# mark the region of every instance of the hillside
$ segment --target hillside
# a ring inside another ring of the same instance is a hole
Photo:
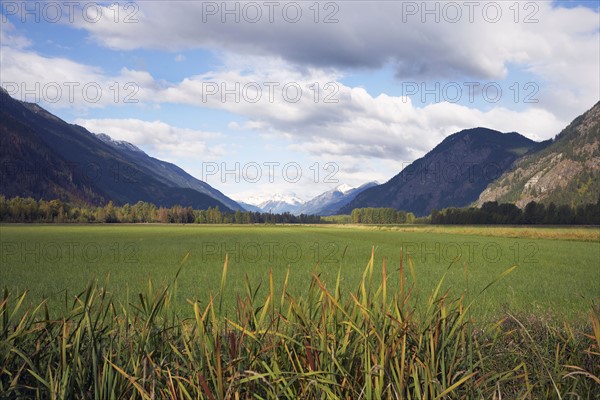
[[[413,213],[418,216],[428,215],[433,209],[441,209],[447,207],[461,207],[466,206],[477,200],[482,191],[505,171],[509,169],[514,161],[520,156],[535,148],[539,144],[517,133],[504,133],[484,128],[475,128],[462,131],[449,136],[423,157],[415,161],[386,183],[366,190],[360,194],[346,206],[340,209],[340,213],[349,214],[354,208],[375,207],[389,207]]]
[[[72,202],[99,205],[111,200],[118,204],[131,203],[143,201],[169,207],[177,204],[202,209],[219,206],[223,210],[240,209],[239,205],[207,184],[194,178],[175,165],[155,159],[129,143],[112,141],[107,135],[97,135],[80,126],[69,124],[35,104],[22,102],[12,99],[4,90],[0,89],[0,123],[1,141],[0,154],[1,172],[0,193],[8,197],[19,196],[29,196],[39,199],[59,199]]]
[[[321,194],[306,202],[295,211],[295,214],[317,215],[326,216],[335,215],[339,209],[346,205],[362,192],[368,188],[376,186],[377,182],[369,182],[356,188],[353,188],[343,184],[335,188]]]
[[[574,206],[582,204],[596,203],[600,194],[600,101],[595,106],[577,118],[560,133],[556,137],[551,144],[538,151],[520,158],[515,165],[487,187],[481,194],[475,204],[479,206],[488,201],[497,201],[501,203],[514,203],[521,208],[531,201],[548,204],[552,202]]]

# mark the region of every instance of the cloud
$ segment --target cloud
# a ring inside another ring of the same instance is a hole
[[[558,118],[550,112],[540,107],[530,107],[520,111],[495,106],[486,111],[473,107],[444,102],[418,107],[407,97],[382,94],[374,97],[363,88],[347,86],[336,80],[340,77],[336,72],[313,69],[301,72],[282,60],[271,68],[261,69],[259,60],[253,67],[246,63],[244,70],[231,67],[187,78],[157,94],[164,101],[221,109],[246,118],[242,127],[272,138],[285,138],[291,143],[289,149],[314,155],[333,156],[351,155],[356,157],[411,160],[424,154],[448,135],[463,129],[482,126],[507,132],[516,131],[538,140],[554,137],[570,120]],[[291,88],[286,96],[285,86]],[[230,125],[237,130],[238,125]]]
[[[118,74],[109,74],[100,67],[76,62],[68,58],[45,55],[31,49],[32,42],[27,38],[17,33],[14,25],[8,20],[0,25],[0,63],[2,67],[0,83],[12,97],[22,101],[41,103],[52,109],[74,108],[80,110],[92,108],[101,108],[112,105],[131,105],[140,104],[142,99],[150,99],[163,83],[155,80],[148,72],[122,68]]]
[[[120,86],[120,101],[124,102],[126,93],[141,105],[183,104],[224,110],[246,118],[246,123],[228,126],[233,130],[243,128],[263,135],[287,139],[291,150],[318,156],[346,156],[395,160],[410,160],[422,155],[451,133],[475,126],[483,126],[504,131],[518,131],[535,139],[544,139],[554,136],[568,121],[540,108],[530,108],[523,111],[514,111],[498,107],[485,111],[450,103],[441,103],[420,107],[413,105],[409,98],[384,94],[372,96],[363,88],[346,86],[339,81],[343,76],[337,69],[301,68],[281,58],[224,54],[222,68],[186,78],[177,83],[158,81],[148,72],[123,68],[117,76],[109,76],[98,67],[77,63],[64,58],[44,57],[32,51],[7,47],[2,51],[3,79],[24,82],[27,88],[40,82],[42,87],[51,82],[79,82],[72,104],[65,94],[58,106],[103,107],[115,103],[110,87],[117,81]],[[202,141],[208,138],[194,131],[175,131],[154,122],[144,125],[140,120],[87,120],[85,125],[95,132],[105,132],[141,146],[151,146],[171,159],[183,153],[201,153],[207,150]],[[86,82],[98,83],[104,96],[97,102],[86,102],[81,89]],[[125,84],[130,82],[134,85],[125,91]]]
[[[100,108],[112,105],[132,105],[139,104],[142,98],[150,98],[159,85],[148,72],[131,70],[124,67],[117,75],[106,74],[100,67],[78,63],[63,57],[53,57],[41,55],[34,51],[2,45],[0,53],[0,62],[2,66],[2,79],[0,83],[9,93],[14,98],[23,101],[43,103],[53,109],[72,108],[83,110],[90,108]]]
[[[15,33],[15,26],[8,19],[4,20],[4,17],[0,26],[0,45],[19,49],[23,49],[27,47],[31,46],[32,42],[27,38],[21,35]]]
[[[208,132],[175,127],[160,121],[144,121],[136,119],[78,119],[73,122],[95,133],[105,133],[115,140],[123,140],[134,144],[149,152],[153,156],[162,157],[170,161],[176,161],[182,158],[198,158],[204,160],[214,159],[225,155],[224,146],[213,142],[222,141],[222,134],[215,132]]]
[[[598,12],[587,8],[556,8],[548,1],[521,3],[516,7],[510,2],[400,2],[351,1],[322,3],[294,2],[278,2],[272,7],[260,2],[183,2],[174,7],[165,2],[137,2],[136,23],[115,23],[108,9],[97,23],[88,23],[81,18],[77,20],[77,26],[88,31],[93,40],[109,48],[128,50],[139,48],[150,48],[170,51],[186,49],[209,48],[238,54],[280,57],[293,64],[321,68],[378,68],[388,63],[394,64],[398,78],[436,78],[469,76],[484,79],[500,79],[506,75],[510,62],[532,67],[570,55],[582,56],[598,49]]]
[[[600,88],[598,45],[600,38],[599,11],[582,7],[562,8],[548,1],[519,3],[503,2],[371,2],[363,1],[316,3],[304,2],[236,2],[229,4],[221,2],[184,2],[175,7],[163,2],[138,2],[135,9],[122,7],[121,15],[133,15],[134,23],[115,22],[112,9],[107,8],[99,22],[90,23],[81,18],[76,19],[75,26],[88,32],[92,40],[111,49],[130,50],[143,48],[176,51],[192,49],[210,49],[221,55],[235,54],[239,62],[253,64],[252,58],[282,62],[303,75],[309,75],[316,70],[343,75],[391,66],[399,81],[502,80],[519,70],[541,88],[537,97],[544,108],[563,119],[572,117],[596,102]],[[192,77],[178,86],[194,85]],[[224,65],[232,65],[231,56],[225,56]],[[301,13],[298,21],[293,20],[297,10]],[[282,111],[282,118],[293,115]]]

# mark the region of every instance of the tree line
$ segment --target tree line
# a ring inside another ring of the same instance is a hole
[[[415,222],[415,216],[412,212],[399,211],[393,208],[358,208],[352,210],[351,217],[352,223],[359,224],[361,223],[366,224],[411,224]]]
[[[320,217],[312,215],[293,215],[289,213],[277,214],[243,211],[239,210],[235,212],[222,211],[217,207],[200,210],[182,206],[162,207],[149,203],[140,201],[132,205],[126,204],[119,206],[110,201],[104,206],[75,205],[59,200],[38,200],[31,198],[16,197],[8,199],[0,194],[0,221],[24,223],[31,222],[52,223],[164,223],[226,224],[231,223],[242,224],[265,223],[320,223]]]
[[[32,198],[15,197],[8,199],[0,194],[0,222],[83,223],[186,223],[213,224],[296,223],[311,224],[339,222],[314,215],[293,215],[289,213],[276,214],[244,211],[221,211],[218,207],[201,210],[181,206],[163,207],[140,201],[132,205],[126,204],[119,206],[110,201],[104,206],[75,205],[59,200],[36,200]],[[597,203],[577,206],[548,204],[529,202],[523,210],[511,203],[486,202],[479,208],[447,208],[440,211],[434,210],[429,216],[417,218],[413,213],[389,208],[358,208],[353,210],[349,218],[342,221],[358,224],[402,224],[427,223],[444,225],[459,224],[477,225],[481,224],[500,225],[504,224],[517,225],[527,224],[570,225],[600,225],[600,197]]]
[[[431,224],[508,224],[515,225],[526,224],[569,225],[600,225],[600,197],[597,203],[573,206],[567,205],[557,205],[552,202],[547,205],[533,201],[529,202],[524,209],[520,209],[516,205],[509,203],[487,202],[483,204],[481,208],[449,208],[439,211],[433,210],[429,217]]]

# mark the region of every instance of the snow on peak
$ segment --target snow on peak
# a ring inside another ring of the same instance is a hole
[[[277,193],[273,194],[257,195],[237,200],[253,205],[257,206],[262,207],[268,203],[273,202],[281,202],[296,206],[304,203],[304,201],[298,197],[295,193],[286,194]]]
[[[349,185],[345,184],[341,184],[335,188],[335,190],[344,194],[348,194],[347,193],[355,188]]]
[[[108,135],[104,133],[97,133],[96,136],[101,140],[106,143],[110,144],[119,148],[128,150],[134,152],[144,152],[136,146],[129,142],[122,140],[115,140],[113,139]]]

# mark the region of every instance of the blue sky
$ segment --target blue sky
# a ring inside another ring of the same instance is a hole
[[[473,9],[460,2],[422,2],[316,2],[275,2],[272,10],[260,2],[228,2],[232,13],[224,12],[221,2],[182,1],[178,2],[107,2],[81,2],[73,9],[64,2],[2,2],[1,84],[17,99],[35,101],[66,120],[135,144],[153,156],[173,162],[237,200],[250,201],[291,192],[304,200],[342,183],[357,186],[370,180],[387,181],[409,162],[424,154],[448,135],[465,128],[484,126],[506,132],[515,130],[537,141],[553,137],[576,116],[590,108],[600,98],[600,19],[598,1],[518,2],[481,2]],[[262,179],[232,173],[254,172],[259,164]],[[216,168],[230,173],[207,174]]]

